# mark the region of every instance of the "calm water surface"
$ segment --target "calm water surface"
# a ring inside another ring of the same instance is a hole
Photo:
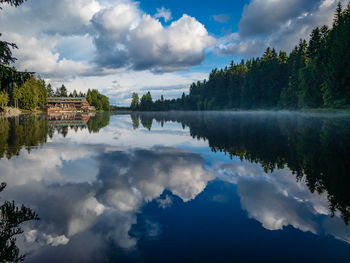
[[[171,112],[116,115],[100,114],[94,116],[60,115],[47,117],[23,116],[11,119],[0,119],[0,181],[8,183],[1,195],[0,201],[11,200],[31,208],[38,213],[41,220],[23,224],[24,234],[16,240],[20,251],[26,254],[25,262],[350,262],[350,121],[350,117],[338,115],[317,115],[282,113],[191,113]]]

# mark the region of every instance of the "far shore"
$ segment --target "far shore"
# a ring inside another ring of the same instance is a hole
[[[300,109],[296,110],[288,109],[252,109],[248,110],[244,109],[231,109],[223,110],[191,111],[183,110],[161,111],[136,111],[128,110],[124,108],[123,110],[112,110],[108,112],[115,114],[123,114],[142,113],[173,112],[171,113],[177,112],[181,113],[186,112],[212,112],[212,113],[216,112],[229,113],[229,112],[236,113],[241,112],[252,113],[256,112],[263,113],[287,113],[312,114],[317,114],[315,115],[321,114],[350,115],[350,109],[335,109],[329,108],[307,109]],[[24,114],[49,114],[40,110],[27,110],[11,107],[5,107],[3,110],[0,106],[0,117],[10,118],[18,116]],[[95,111],[95,113],[104,112],[106,111]],[[79,113],[78,111],[74,113]]]

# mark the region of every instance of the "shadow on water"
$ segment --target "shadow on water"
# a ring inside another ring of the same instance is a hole
[[[183,128],[189,127],[192,138],[207,140],[212,152],[223,152],[232,158],[236,157],[254,163],[258,163],[264,168],[265,172],[270,172],[287,167],[295,174],[297,180],[305,179],[310,191],[320,193],[327,192],[331,212],[333,216],[337,210],[341,212],[344,222],[348,225],[350,218],[350,194],[349,190],[350,180],[349,172],[350,168],[350,118],[344,116],[328,115],[314,115],[290,113],[255,113],[251,112],[233,113],[201,113],[172,112],[168,113],[136,113],[131,115],[134,129],[138,128],[141,123],[144,128],[151,130],[153,121],[163,125],[167,122],[174,122],[181,123]]]

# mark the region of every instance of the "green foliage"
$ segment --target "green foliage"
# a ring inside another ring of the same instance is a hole
[[[1,4],[5,3],[10,5],[13,6],[17,7],[18,6],[25,2],[27,0],[0,0],[0,4]]]
[[[68,96],[67,93],[67,87],[66,89],[65,85],[62,84],[61,88],[59,90],[59,96],[62,97],[67,97]]]
[[[16,95],[13,96],[17,99],[18,99],[20,107],[24,109],[31,110],[35,109],[38,107],[46,105],[47,101],[47,92],[45,82],[39,77],[38,79],[34,77],[31,77],[25,82],[23,84],[20,88],[16,88],[15,91]]]
[[[152,106],[153,102],[152,97],[150,93],[151,92],[148,92],[142,96],[140,103],[140,109],[144,111],[148,111],[152,110]]]
[[[1,91],[0,94],[0,104],[3,109],[6,105],[7,107],[8,101],[9,103],[9,98],[7,92],[3,91]]]
[[[329,33],[327,41],[327,59],[324,84],[322,84],[323,98],[326,107],[346,107],[350,105],[350,53],[349,49],[350,43],[350,5],[343,11],[339,3],[335,18],[333,28]]]
[[[107,111],[103,113],[98,113],[94,116],[90,118],[90,116],[72,114],[72,116],[77,118],[77,122],[82,126],[73,126],[63,125],[65,124],[64,120],[68,118],[67,115],[62,115],[66,117],[59,116],[59,121],[54,121],[53,124],[49,122],[47,116],[29,114],[23,115],[13,118],[0,118],[0,158],[11,158],[18,155],[24,149],[29,152],[33,149],[47,142],[47,139],[52,137],[55,132],[64,136],[68,134],[69,128],[73,129],[78,128],[82,129],[87,128],[90,133],[97,133],[102,128],[109,125],[110,115]],[[82,119],[87,122],[87,125],[82,124]],[[61,121],[63,122],[56,126],[54,126]]]
[[[16,60],[13,56],[12,58],[12,53],[11,49],[13,49],[18,48],[16,44],[7,42],[5,41],[0,41],[0,65],[9,65],[7,64],[12,63]],[[0,38],[2,34],[0,32]]]
[[[139,108],[139,97],[137,93],[133,93],[132,96],[132,101],[130,106],[131,110],[135,111],[136,110]]]
[[[46,91],[47,97],[53,97],[54,95],[54,91],[50,83],[46,86]]]
[[[110,106],[108,97],[98,92],[99,91],[95,89],[91,90],[89,89],[87,93],[87,99],[91,106],[93,106],[97,109],[95,110],[104,111],[108,111],[110,110]]]
[[[104,112],[102,113],[97,113],[96,116],[90,118],[87,124],[89,132],[90,133],[97,133],[103,128],[109,125],[110,117],[110,113]]]
[[[76,90],[74,89],[73,93],[72,94],[73,97],[78,97],[78,94]]]

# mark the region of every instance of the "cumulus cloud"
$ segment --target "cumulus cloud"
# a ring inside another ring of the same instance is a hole
[[[1,21],[5,30],[23,34],[30,35],[41,33],[66,35],[78,34],[79,35],[87,33],[92,16],[102,8],[101,4],[96,0],[78,0],[74,1],[64,0],[37,0],[33,1],[29,1],[16,9],[12,7],[5,7],[2,12]]]
[[[230,54],[250,58],[254,56],[261,56],[265,48],[269,46],[276,48],[278,50],[284,50],[288,52],[298,43],[299,39],[308,39],[311,32],[316,26],[331,25],[338,0],[314,0],[310,1],[296,0],[254,0],[245,6],[239,25],[239,32],[219,39],[217,46],[217,52],[225,55]],[[345,0],[340,2],[346,3]]]
[[[161,9],[157,8],[157,12],[154,16],[154,18],[158,19],[163,18],[165,22],[167,22],[171,20],[172,20],[172,15],[170,10],[163,7]]]
[[[14,54],[17,59],[16,66],[20,69],[24,70],[27,69],[37,73],[44,77],[50,77],[56,79],[68,78],[79,75],[84,76],[92,73],[91,67],[86,62],[73,60],[60,57],[59,53],[54,51],[56,46],[60,41],[59,37],[42,36],[41,38],[31,37],[14,33],[5,33],[4,35],[7,40],[18,43],[19,49],[15,50]]]
[[[44,233],[40,233],[36,230],[31,230],[25,233],[25,235],[26,241],[32,243],[36,242],[45,245],[49,245],[54,247],[68,244],[69,240],[65,235],[58,236],[54,237],[50,235],[48,235]]]
[[[103,183],[99,200],[123,211],[138,211],[140,204],[144,201],[149,202],[160,197],[166,188],[185,202],[192,200],[200,193],[204,190],[208,182],[214,179],[214,176],[204,168],[204,161],[200,156],[188,152],[170,148],[156,148],[149,150],[135,150],[131,152],[107,152],[99,157],[100,165],[99,178]]]
[[[270,230],[280,230],[287,226],[291,226],[305,232],[309,231],[314,234],[323,235],[325,232],[339,239],[349,243],[349,231],[341,218],[338,214],[334,219],[330,219],[330,214],[328,201],[326,192],[322,194],[315,193],[311,193],[305,181],[297,181],[294,175],[287,169],[279,170],[272,173],[266,174],[260,165],[247,162],[234,161],[233,163],[216,163],[214,167],[218,173],[217,176],[222,180],[237,185],[237,192],[240,198],[242,208],[247,211],[248,217],[256,220],[261,223],[264,228]]]
[[[159,20],[141,12],[136,3],[121,3],[103,10],[94,15],[92,22],[96,33],[95,42],[97,49],[97,54],[94,61],[101,66],[111,68],[130,67],[136,70],[142,70],[149,69],[156,72],[173,71],[185,69],[191,66],[197,65],[203,61],[205,57],[205,49],[214,44],[215,39],[209,35],[205,27],[194,18],[184,14],[180,19],[171,23],[169,27],[164,27]]]
[[[305,1],[303,0],[252,0],[249,4],[245,6],[239,26],[240,30],[240,35],[244,37],[260,35],[261,34],[268,34],[275,31],[286,22],[299,16],[314,11],[317,7],[320,1],[318,0]]]
[[[172,19],[170,10],[163,8],[157,9],[157,13],[152,17],[141,10],[138,3],[131,0],[110,1],[92,0],[86,0],[70,1],[66,0],[48,1],[39,0],[37,1],[29,1],[17,8],[6,7],[2,10],[0,20],[0,30],[3,34],[4,39],[17,43],[20,49],[14,50],[14,54],[18,59],[15,66],[22,70],[27,69],[38,73],[49,80],[60,81],[85,76],[97,76],[113,74],[120,71],[137,70],[149,70],[158,72],[175,71],[200,64],[205,59],[205,49],[214,44],[214,38],[209,35],[204,26],[195,19],[186,15],[165,28],[158,19],[164,19],[165,23]]]
[[[8,182],[8,186],[2,197],[7,200],[15,200],[19,203],[23,203],[32,208],[39,214],[41,219],[39,223],[33,222],[24,226],[25,234],[25,240],[31,244],[23,245],[27,253],[34,254],[46,253],[50,246],[59,247],[64,251],[68,250],[88,234],[93,226],[100,228],[100,232],[94,234],[94,238],[101,234],[104,238],[101,243],[113,241],[118,248],[129,249],[134,248],[139,238],[130,234],[131,227],[137,223],[137,217],[145,203],[154,201],[164,208],[171,205],[172,199],[168,194],[161,200],[162,194],[166,189],[186,202],[193,199],[204,190],[208,182],[214,178],[213,174],[206,169],[204,160],[197,154],[173,148],[166,148],[158,147],[146,150],[100,145],[94,147],[79,143],[61,148],[60,137],[54,135],[53,142],[48,143],[47,148],[41,149],[35,149],[29,154],[22,152],[19,157],[9,160],[1,158],[0,165],[1,170],[6,176],[2,179]],[[93,175],[81,180],[76,180],[76,168],[71,171],[72,175],[66,175],[67,170],[62,170],[62,166],[69,164],[75,167],[82,161],[87,165],[97,166],[98,170],[93,167],[89,169]],[[157,223],[146,220],[144,235],[152,239],[157,237],[161,232],[161,226]],[[22,169],[18,170],[17,162],[21,162]],[[42,155],[46,156],[47,162],[42,162]],[[93,148],[94,154],[87,150]],[[68,135],[66,139],[71,140]]]

